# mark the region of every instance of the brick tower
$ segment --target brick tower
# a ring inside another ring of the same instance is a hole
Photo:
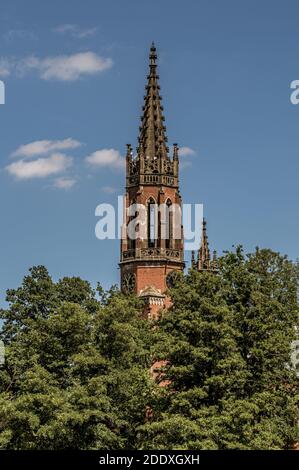
[[[122,291],[126,293],[134,292],[146,301],[148,314],[153,315],[170,301],[164,295],[167,288],[171,286],[178,271],[182,271],[184,267],[183,229],[181,219],[174,221],[174,207],[181,209],[181,197],[179,191],[179,165],[178,146],[174,144],[172,157],[170,157],[167,145],[166,128],[164,124],[163,108],[161,104],[160,87],[158,83],[156,49],[153,43],[150,52],[149,74],[147,81],[136,156],[133,156],[131,145],[127,145],[126,170],[126,188],[125,203],[126,209],[121,246],[121,256],[120,263]],[[140,219],[136,227],[136,233],[143,225],[143,232],[134,239],[128,235],[128,227],[134,216],[138,215]],[[142,206],[144,210],[135,210],[137,204]],[[129,211],[130,206],[135,209]]]

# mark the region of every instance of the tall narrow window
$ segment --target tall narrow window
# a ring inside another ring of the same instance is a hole
[[[155,247],[156,245],[156,205],[154,200],[150,199],[148,203],[148,218],[147,216],[148,222],[148,247]]]
[[[173,216],[172,205],[170,200],[168,200],[166,204],[166,237],[165,244],[166,248],[172,248],[173,244],[172,245],[173,233]]]
[[[136,233],[128,233],[128,249],[133,251],[134,253],[136,249]],[[129,217],[128,224],[132,222],[135,218],[137,215],[137,211],[135,211],[135,213],[130,215]],[[134,200],[132,200],[131,205],[132,208],[135,209],[136,201]]]

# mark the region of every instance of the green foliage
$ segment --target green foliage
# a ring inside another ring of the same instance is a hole
[[[0,369],[0,447],[10,449],[66,449],[70,448],[87,449],[110,449],[129,448],[134,445],[137,426],[144,421],[144,411],[147,406],[153,384],[149,376],[150,359],[149,350],[150,324],[140,317],[140,306],[135,298],[127,299],[114,289],[99,301],[88,283],[77,278],[66,278],[54,284],[44,267],[31,268],[20,288],[8,291],[7,297],[11,307],[1,314],[5,320],[2,335],[6,348],[6,366]]]
[[[20,287],[7,292],[9,308],[0,312],[4,322],[0,337],[4,342],[6,350],[5,364],[0,369],[0,449],[285,449],[297,439],[298,381],[294,372],[289,366],[290,344],[294,340],[298,323],[298,267],[286,258],[269,250],[258,250],[246,257],[240,247],[225,254],[220,260],[219,273],[199,273],[193,270],[179,278],[171,293],[173,307],[153,323],[143,318],[142,305],[136,297],[122,295],[114,286],[106,293],[99,285],[94,291],[88,283],[78,278],[65,278],[55,283],[42,265],[32,268]],[[169,381],[162,387],[153,380],[149,370],[154,361],[163,361],[164,366],[158,380]]]
[[[158,361],[167,358],[162,379],[171,381],[166,390],[162,390],[156,400],[153,420],[140,427],[140,445],[147,449],[280,449],[289,447],[298,437],[296,424],[298,401],[298,379],[289,366],[291,342],[295,339],[298,316],[297,292],[298,288],[298,268],[285,258],[268,250],[259,250],[245,258],[240,246],[235,252],[225,254],[220,260],[219,274],[190,271],[187,277],[176,285],[171,294],[173,301],[173,308],[164,314],[159,323],[159,336],[155,348]]]

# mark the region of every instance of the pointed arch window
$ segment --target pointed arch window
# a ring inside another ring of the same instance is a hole
[[[135,253],[136,247],[136,237],[128,236],[128,249],[131,250]],[[133,220],[134,220],[137,215],[137,210],[134,214],[129,217],[128,224]],[[134,198],[131,202],[131,207],[134,207],[136,203],[136,201]]]
[[[172,204],[171,200],[168,199],[166,203],[166,234],[165,247],[168,248],[172,248],[173,246],[173,215]]]
[[[147,209],[147,215],[148,229],[147,231],[148,247],[154,247],[156,246],[157,236],[157,209],[155,201],[152,197],[148,200]]]

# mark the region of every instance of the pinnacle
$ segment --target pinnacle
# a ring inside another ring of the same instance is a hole
[[[207,224],[205,219],[203,218],[202,228],[202,232],[201,245],[198,251],[197,267],[198,271],[217,271],[217,265],[216,252],[213,253],[213,260],[211,261],[210,251],[209,246],[206,226]]]

